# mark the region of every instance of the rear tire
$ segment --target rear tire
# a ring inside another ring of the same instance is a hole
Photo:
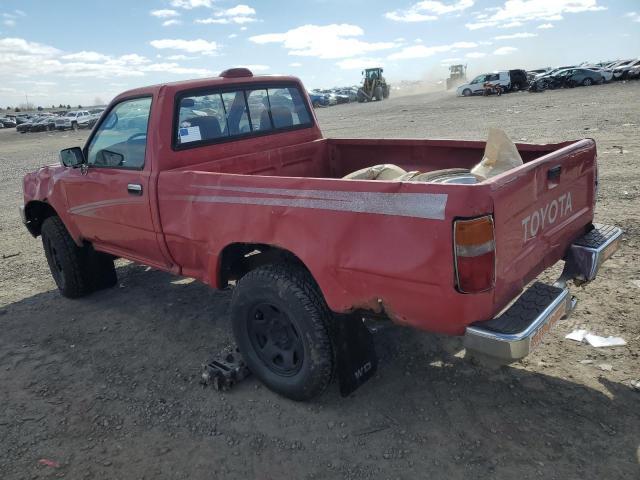
[[[272,264],[259,267],[241,278],[233,292],[231,303],[231,311],[233,331],[239,349],[250,369],[262,383],[275,392],[296,401],[308,400],[318,396],[327,388],[333,378],[336,360],[330,332],[332,316],[317,286],[310,275],[301,267],[288,264]]]
[[[379,101],[383,99],[383,91],[381,86],[377,86],[374,90],[374,97],[376,101]]]

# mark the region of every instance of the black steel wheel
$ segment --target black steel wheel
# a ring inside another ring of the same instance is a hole
[[[240,279],[233,292],[231,303],[232,326],[237,345],[246,363],[255,376],[270,389],[288,398],[299,401],[311,399],[321,394],[327,387],[333,378],[335,367],[335,352],[330,331],[332,315],[313,279],[307,271],[300,266],[288,264],[271,264],[256,268]]]
[[[257,355],[270,370],[279,375],[290,376],[299,372],[304,360],[304,346],[295,325],[286,312],[280,310],[277,306],[270,303],[260,302],[253,307],[250,315],[247,319],[247,327],[249,338]]]

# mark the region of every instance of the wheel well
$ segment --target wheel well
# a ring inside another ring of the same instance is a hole
[[[57,213],[50,204],[42,201],[30,201],[25,207],[25,215],[27,222],[26,226],[29,231],[34,237],[40,235],[42,224],[46,218],[53,216],[57,216]]]
[[[225,247],[221,253],[219,267],[219,283],[220,289],[228,286],[230,282],[238,280],[250,271],[265,264],[276,263],[287,263],[299,265],[309,272],[305,264],[295,255],[289,251],[281,248],[266,244],[244,243],[234,243]]]

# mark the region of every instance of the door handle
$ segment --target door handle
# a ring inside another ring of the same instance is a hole
[[[130,183],[127,185],[127,189],[128,193],[135,195],[142,195],[143,190],[141,184]]]

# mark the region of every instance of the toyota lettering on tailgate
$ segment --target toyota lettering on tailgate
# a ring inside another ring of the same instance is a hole
[[[523,219],[522,222],[524,242],[535,237],[540,232],[560,219],[564,218],[572,212],[572,197],[570,191],[547,203]]]

